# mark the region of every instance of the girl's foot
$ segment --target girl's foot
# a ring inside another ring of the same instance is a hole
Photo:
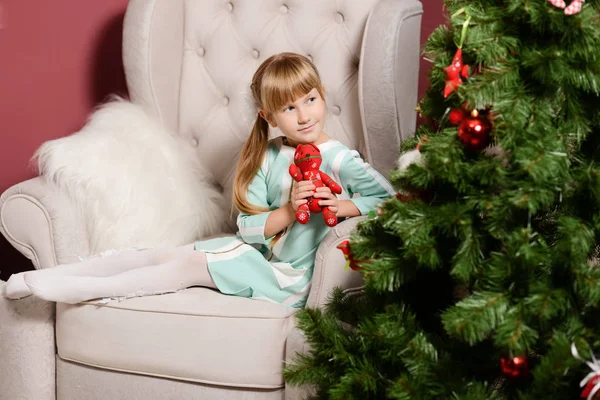
[[[22,273],[13,274],[8,280],[5,286],[5,291],[4,296],[9,299],[20,299],[32,295],[32,292],[26,284],[24,278],[24,274],[27,272],[20,272]]]
[[[90,299],[91,297],[86,289],[85,283],[94,277],[66,276],[60,276],[49,274],[43,275],[35,274],[27,274],[24,278],[26,285],[35,296],[43,300],[71,304],[75,304]]]

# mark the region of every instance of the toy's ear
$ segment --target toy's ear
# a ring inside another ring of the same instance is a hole
[[[299,152],[301,150],[302,144],[298,144],[296,148],[296,151]]]
[[[311,146],[318,152],[320,152],[319,148],[313,143],[310,143]]]

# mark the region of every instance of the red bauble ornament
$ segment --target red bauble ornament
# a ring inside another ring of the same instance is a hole
[[[458,125],[467,115],[467,113],[462,109],[454,109],[450,111],[449,116],[449,122],[454,125]]]
[[[470,150],[481,150],[488,145],[490,138],[489,131],[490,133],[491,125],[487,119],[479,114],[477,110],[473,110],[468,118],[463,119],[458,128],[458,136],[462,143]]]
[[[500,360],[502,372],[509,378],[522,378],[528,375],[528,365],[527,360],[525,356],[520,356],[516,357],[508,358],[503,356]]]
[[[445,78],[446,80],[444,92],[444,97],[447,98],[456,88],[462,84],[461,76],[465,78],[468,77],[469,65],[463,65],[462,58],[462,50],[460,47],[456,52],[451,65],[444,68]]]

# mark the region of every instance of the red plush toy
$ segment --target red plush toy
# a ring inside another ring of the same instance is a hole
[[[311,180],[316,188],[328,186],[334,194],[342,194],[342,188],[327,175],[319,170],[322,160],[320,150],[313,144],[299,144],[296,149],[294,157],[294,164],[290,165],[289,172],[293,179],[298,182],[305,180]],[[337,224],[337,215],[327,207],[322,207],[318,204],[318,200],[311,196],[307,198],[308,203],[300,205],[296,213],[296,220],[302,224],[306,224],[310,218],[310,212],[318,213],[323,211],[323,215],[326,225],[332,227]]]

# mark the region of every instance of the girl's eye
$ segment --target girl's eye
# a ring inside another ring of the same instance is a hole
[[[283,110],[285,111],[283,112],[290,111],[294,110],[294,106],[289,106]]]
[[[307,102],[307,103],[311,103],[315,101],[316,99],[316,97],[312,97],[308,99]]]

